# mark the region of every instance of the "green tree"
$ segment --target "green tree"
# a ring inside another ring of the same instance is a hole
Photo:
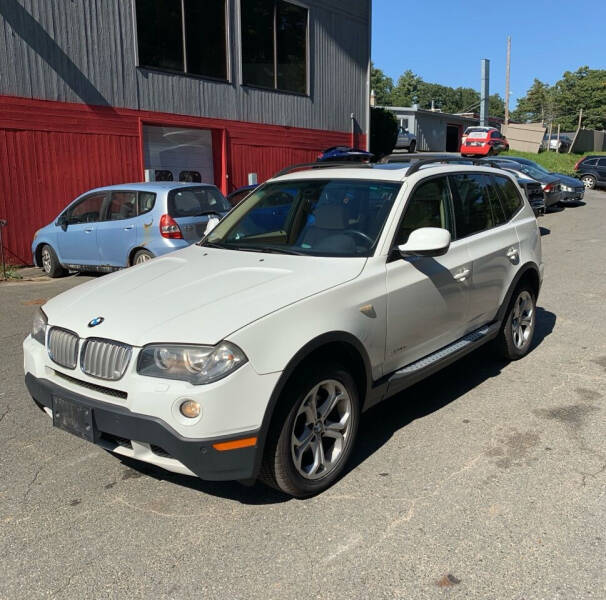
[[[382,108],[374,107],[371,110],[370,139],[370,152],[378,159],[392,152],[396,142],[398,129],[398,125],[397,120],[393,112]]]
[[[397,83],[392,92],[392,104],[395,106],[411,106],[418,98],[420,86],[424,83],[420,76],[416,75],[410,70],[406,70],[399,78]]]
[[[376,68],[372,62],[371,64],[371,69],[370,82],[371,90],[374,90],[376,104],[382,106],[388,106],[392,105],[392,92],[394,87],[392,78],[388,77],[381,69]]]
[[[606,129],[606,70],[591,69],[586,65],[574,72],[566,71],[557,83],[553,87],[554,122],[560,124],[564,130],[575,130],[577,125],[579,109],[583,107],[583,127],[590,129]]]
[[[552,93],[549,85],[536,78],[524,97],[519,99],[516,108],[511,114],[511,119],[515,121],[528,122],[540,122],[546,120],[551,116],[553,104],[552,97]]]
[[[489,96],[489,115],[493,117],[504,117],[504,101],[502,97],[497,93]]]

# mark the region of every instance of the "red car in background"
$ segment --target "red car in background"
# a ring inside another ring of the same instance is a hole
[[[509,149],[509,144],[507,140],[496,128],[488,127],[470,127],[465,132],[463,136],[460,151],[462,156],[490,156]]]

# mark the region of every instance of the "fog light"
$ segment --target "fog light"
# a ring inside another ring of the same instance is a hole
[[[180,411],[182,415],[188,418],[197,418],[200,414],[200,407],[199,403],[192,400],[186,400],[181,403],[180,407]]]

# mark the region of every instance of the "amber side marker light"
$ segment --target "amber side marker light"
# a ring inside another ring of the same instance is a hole
[[[248,447],[255,446],[257,442],[257,437],[250,437],[241,439],[224,442],[221,442],[213,444],[213,448],[219,451],[224,451],[242,448]]]

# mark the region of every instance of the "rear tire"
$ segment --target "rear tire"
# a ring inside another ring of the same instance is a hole
[[[409,146],[408,152],[410,153],[414,153],[416,149],[416,142],[414,141],[412,141]]]
[[[359,393],[351,374],[339,364],[312,364],[289,382],[284,390],[268,435],[263,465],[260,477],[266,484],[294,497],[304,498],[317,494],[327,489],[341,476],[353,449],[358,427],[360,411]]]
[[[582,181],[586,189],[594,189],[596,186],[597,181],[595,177],[591,175],[585,175],[581,177],[581,181]]]
[[[46,275],[52,278],[56,278],[64,276],[67,271],[60,263],[54,249],[49,245],[46,244],[42,246],[40,253],[41,261],[41,266]]]
[[[499,353],[502,357],[508,360],[518,360],[527,354],[531,346],[534,334],[536,322],[536,299],[534,291],[527,285],[522,285],[515,290],[508,308],[500,333],[496,340]]]
[[[147,250],[141,250],[137,251],[134,256],[132,261],[132,265],[141,264],[147,262],[153,258],[155,258],[153,254]]]

